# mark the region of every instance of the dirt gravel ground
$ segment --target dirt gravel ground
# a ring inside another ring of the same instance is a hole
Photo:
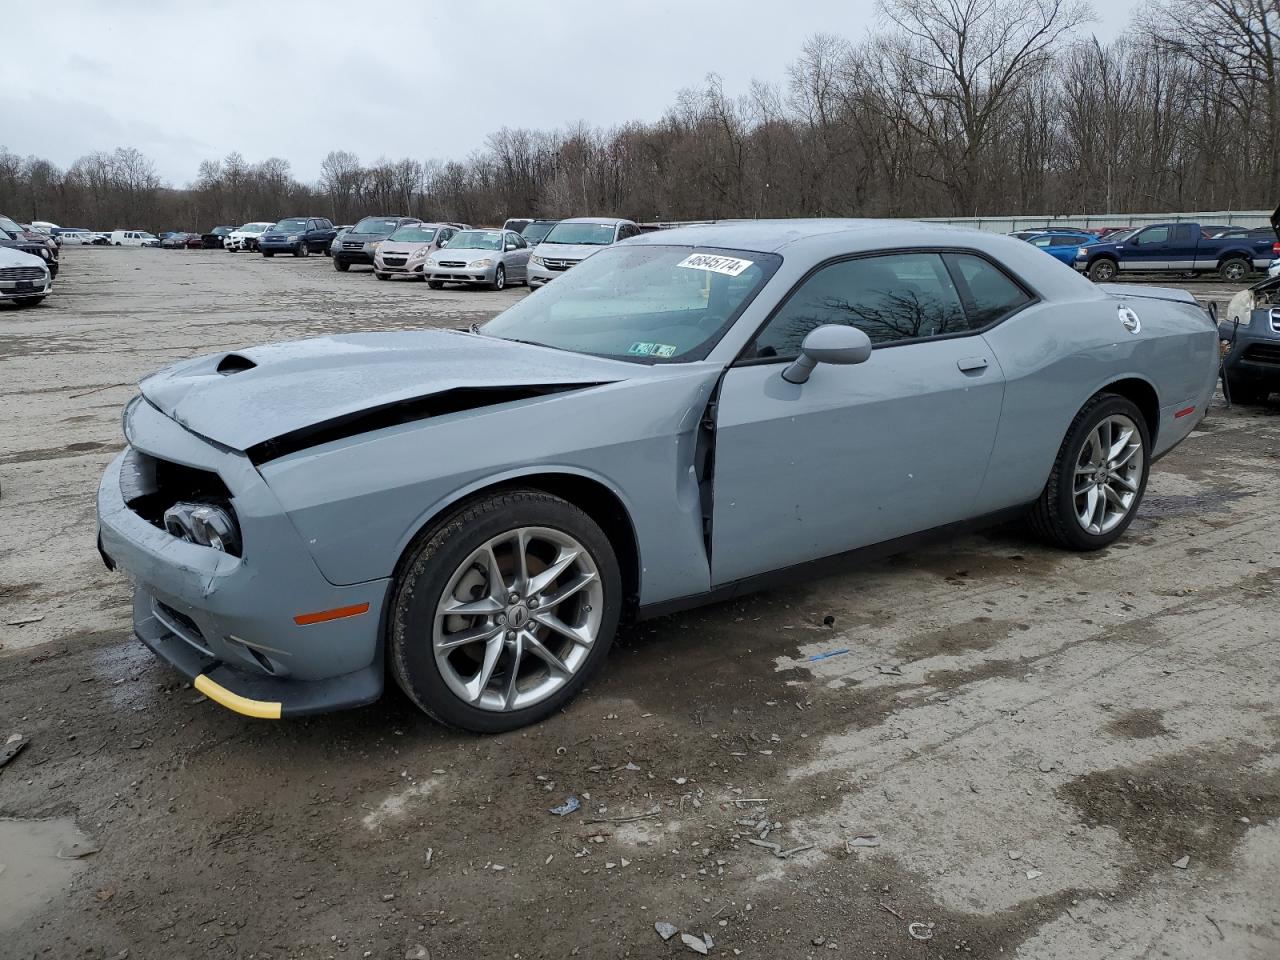
[[[203,252],[68,249],[55,296],[35,310],[0,309],[0,739],[19,731],[31,742],[0,774],[0,956],[114,958],[666,957],[695,953],[679,934],[709,938],[711,956],[1235,960],[1280,957],[1280,614],[1279,407],[1215,409],[1188,441],[1154,468],[1143,512],[1120,544],[1095,556],[1063,555],[1003,529],[834,577],[641,625],[624,633],[599,680],[563,714],[524,732],[483,739],[434,727],[394,692],[365,710],[280,724],[247,720],[208,703],[130,637],[126,581],[102,568],[94,549],[93,493],[102,468],[122,443],[118,412],[141,375],[194,352],[341,331],[469,324],[526,294],[450,291],[332,271],[329,262]],[[548,812],[575,793],[583,809],[562,818]],[[1204,283],[1195,292],[1224,299],[1229,291]],[[681,931],[664,942],[656,921]]]

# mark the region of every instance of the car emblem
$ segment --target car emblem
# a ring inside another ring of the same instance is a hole
[[[531,617],[528,608],[523,604],[518,604],[510,609],[508,616],[508,625],[515,629],[519,629],[526,625]]]
[[[1139,317],[1134,310],[1126,306],[1120,306],[1118,309],[1118,316],[1123,326],[1132,334],[1138,334],[1141,330],[1141,322]]]

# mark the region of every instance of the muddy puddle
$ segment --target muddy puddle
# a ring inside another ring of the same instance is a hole
[[[62,894],[85,865],[85,859],[98,848],[69,819],[25,820],[0,818],[0,932],[16,930],[25,920]]]

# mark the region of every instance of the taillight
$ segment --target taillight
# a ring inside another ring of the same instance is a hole
[[[1272,244],[1272,251],[1275,256],[1280,257],[1280,241]]]

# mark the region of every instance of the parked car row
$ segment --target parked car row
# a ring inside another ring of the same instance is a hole
[[[41,302],[52,292],[53,281],[59,270],[58,246],[51,237],[25,227],[7,216],[0,214],[0,302],[11,303],[21,306],[32,306]]]

